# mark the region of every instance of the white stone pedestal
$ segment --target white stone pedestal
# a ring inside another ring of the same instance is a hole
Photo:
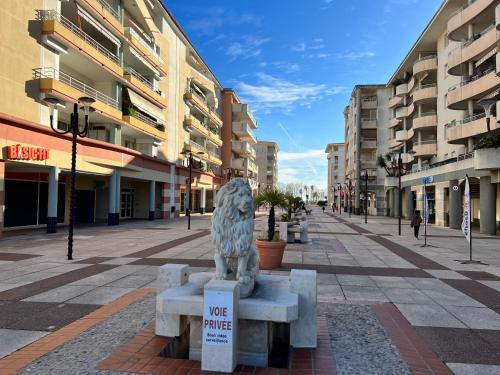
[[[202,351],[201,368],[205,371],[213,371],[231,373],[235,368],[237,364],[238,348],[238,321],[239,287],[237,281],[219,280],[212,280],[205,285],[204,292],[204,311],[202,323]]]

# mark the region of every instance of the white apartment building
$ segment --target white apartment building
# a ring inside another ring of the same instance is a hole
[[[331,206],[334,202],[337,206],[341,206],[340,197],[340,186],[344,187],[345,179],[345,143],[331,143],[326,146],[325,153],[327,153],[328,165],[328,173],[327,196],[328,205]]]
[[[473,203],[473,226],[479,226],[482,233],[495,234],[500,220],[500,149],[476,149],[481,138],[498,132],[497,114],[500,102],[494,102],[489,119],[492,130],[488,131],[483,99],[497,99],[500,88],[500,70],[498,48],[498,31],[500,24],[500,0],[445,0],[439,9],[392,76],[388,84],[392,93],[388,107],[392,114],[387,128],[390,134],[389,149],[402,152],[402,159],[408,172],[402,179],[402,209],[404,216],[409,217],[415,209],[423,209],[423,177],[431,178],[425,189],[429,203],[429,218],[431,223],[458,229],[461,225],[461,214],[464,183],[467,174],[470,178]],[[394,207],[393,214],[398,212],[398,191],[395,179],[387,179],[387,197]]]
[[[388,150],[388,130],[386,125],[389,120],[390,115],[388,107],[388,102],[391,90],[384,85],[357,85],[352,92],[349,104],[344,110],[345,126],[345,183],[351,186],[351,194],[344,194],[344,210],[351,209],[355,214],[360,214],[364,206],[360,197],[364,196],[367,189],[368,203],[368,213],[375,215],[384,215],[386,207],[384,187],[385,177],[385,171],[376,165],[377,155],[385,155]],[[365,180],[366,173],[368,180],[366,185]]]
[[[268,187],[278,188],[278,155],[279,149],[277,143],[266,141],[258,141],[255,146],[256,154],[256,161],[259,173],[258,174],[258,186],[260,191]]]

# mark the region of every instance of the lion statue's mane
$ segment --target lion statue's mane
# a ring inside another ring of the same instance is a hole
[[[216,278],[221,279],[237,279],[243,284],[240,288],[240,293],[244,298],[246,289],[253,289],[254,280],[258,270],[259,260],[253,239],[254,225],[254,214],[252,194],[250,187],[243,178],[233,178],[216,194],[216,206],[212,219],[212,241],[215,247]]]

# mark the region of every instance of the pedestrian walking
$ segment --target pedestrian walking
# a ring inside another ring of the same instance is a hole
[[[322,205],[322,210],[324,214],[325,211],[325,205]]]
[[[420,214],[420,212],[419,210],[415,210],[411,220],[411,227],[413,227],[414,231],[414,235],[417,240],[419,239],[419,234],[420,224],[421,224],[423,220]]]
[[[332,209],[333,213],[335,213],[336,207],[335,203],[332,203]]]

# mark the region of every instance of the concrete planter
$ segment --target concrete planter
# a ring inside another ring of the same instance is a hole
[[[474,168],[477,170],[482,170],[497,169],[500,164],[500,148],[487,148],[483,149],[479,149],[475,151],[474,160]]]
[[[386,176],[385,179],[385,187],[387,188],[398,187],[398,177],[388,176]]]
[[[260,269],[268,270],[277,268],[281,267],[284,252],[286,245],[286,241],[272,241],[256,240],[256,246],[258,250],[259,254],[260,262]]]

